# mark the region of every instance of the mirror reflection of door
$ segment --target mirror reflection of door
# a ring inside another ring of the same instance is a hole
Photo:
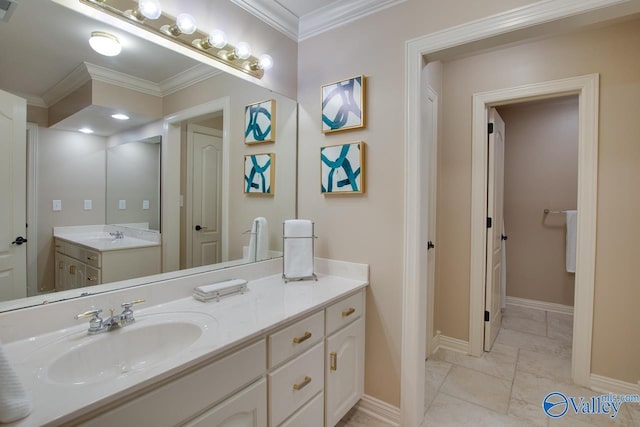
[[[188,250],[187,257],[188,268],[218,263],[222,261],[221,222],[222,168],[222,131],[214,128],[190,123],[187,128],[187,144],[188,160],[187,171],[192,175],[187,190],[191,208],[191,226],[189,230],[191,245],[190,257]]]
[[[26,162],[26,100],[0,90],[0,158],[0,220],[0,300],[7,300],[26,296],[26,243],[23,243],[26,232],[26,177],[24,173]]]

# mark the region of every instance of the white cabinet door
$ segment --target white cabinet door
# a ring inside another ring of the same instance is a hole
[[[266,381],[264,378],[259,381],[237,393],[228,399],[203,414],[195,419],[185,424],[185,427],[266,427],[267,423],[267,400]]]
[[[326,426],[335,426],[340,420],[359,400],[363,396],[364,384],[364,320],[360,318],[348,326],[340,330],[326,339],[326,390]]]

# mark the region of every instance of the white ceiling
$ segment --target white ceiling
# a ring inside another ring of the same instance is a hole
[[[298,18],[300,18],[305,15],[315,12],[315,11],[331,4],[335,2],[335,0],[272,0],[277,4],[287,9],[294,15]]]

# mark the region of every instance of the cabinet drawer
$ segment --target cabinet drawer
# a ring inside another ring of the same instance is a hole
[[[324,393],[321,392],[287,420],[279,427],[324,427]]]
[[[264,339],[211,364],[156,389],[86,422],[83,426],[102,426],[129,425],[161,427],[178,425],[195,414],[200,413],[266,373],[266,344]]]
[[[281,367],[269,375],[269,390],[270,426],[277,426],[324,388],[324,343],[322,342],[311,349]]]
[[[84,258],[81,259],[88,265],[99,268],[101,265],[101,256],[99,252],[90,250],[88,249],[84,249],[83,254]]]
[[[89,286],[96,285],[101,283],[101,270],[90,266],[86,266],[86,284],[84,285]]]
[[[327,336],[361,316],[364,308],[364,292],[360,290],[360,292],[334,304],[326,309],[326,334]]]
[[[321,311],[269,336],[269,368],[276,366],[287,359],[303,352],[311,347],[322,339],[324,335],[324,312]]]

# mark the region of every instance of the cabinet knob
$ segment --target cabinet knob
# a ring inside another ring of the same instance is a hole
[[[97,256],[93,255],[92,256],[88,256],[87,259],[87,260],[92,261],[97,260]]]
[[[330,355],[330,370],[335,371],[337,370],[337,353],[335,352],[331,352]]]
[[[347,317],[351,315],[356,312],[355,308],[351,307],[349,309],[342,312],[342,318]]]
[[[95,276],[88,276],[87,279],[87,281],[94,282],[92,281],[97,281],[97,277]]]
[[[305,376],[303,381],[302,382],[298,384],[294,384],[293,387],[294,390],[298,391],[302,389],[308,385],[312,380],[312,378],[307,376]]]
[[[293,338],[293,343],[298,344],[299,344],[311,338],[312,334],[312,333],[308,331],[302,336]]]

